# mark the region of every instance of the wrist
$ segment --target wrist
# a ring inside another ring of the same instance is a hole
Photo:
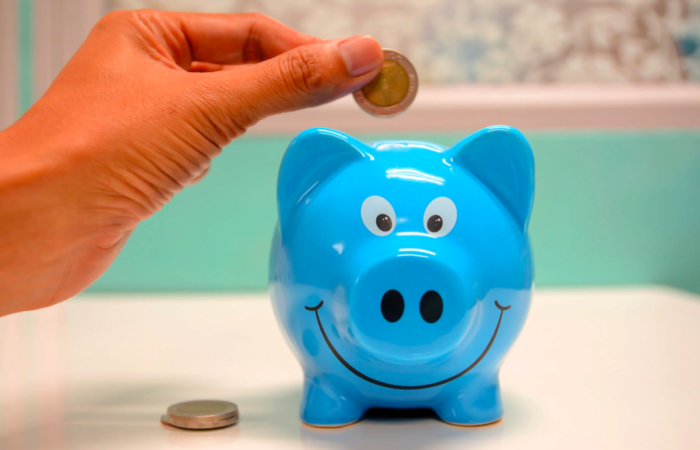
[[[70,225],[70,216],[73,211],[65,181],[70,176],[65,163],[65,154],[61,150],[61,139],[51,139],[36,131],[35,125],[23,120],[0,132],[0,293],[0,316],[24,310],[36,309],[56,302],[56,294],[60,292],[63,276],[70,268],[66,263],[78,247],[79,238]]]

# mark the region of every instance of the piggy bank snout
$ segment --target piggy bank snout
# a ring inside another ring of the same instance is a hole
[[[390,289],[382,296],[381,303],[381,310],[383,318],[391,323],[396,322],[401,319],[405,310],[405,301],[402,294],[397,289]],[[436,290],[428,290],[421,298],[419,308],[422,319],[429,323],[435,323],[441,318],[444,308],[442,297]]]
[[[436,357],[449,351],[461,342],[468,330],[475,303],[473,295],[465,288],[466,284],[454,269],[437,258],[427,258],[423,255],[403,255],[385,259],[368,268],[358,277],[350,297],[351,310],[350,316],[355,338],[360,346],[377,356],[392,362],[409,361]]]

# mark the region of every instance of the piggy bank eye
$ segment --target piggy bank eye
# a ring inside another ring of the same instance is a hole
[[[439,237],[445,236],[451,231],[455,224],[457,219],[457,210],[453,201],[446,197],[440,197],[433,200],[427,207],[424,214],[423,222],[428,233],[434,236]]]
[[[384,236],[389,234],[393,231],[396,221],[395,213],[390,203],[385,199],[379,196],[369,196],[363,203],[361,209],[361,214],[363,222],[369,231],[378,236]]]

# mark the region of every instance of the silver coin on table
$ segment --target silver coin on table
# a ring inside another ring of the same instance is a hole
[[[224,427],[235,424],[238,420],[239,416],[237,405],[230,402],[215,400],[194,400],[175,404],[169,407],[166,414],[160,418],[163,423],[181,428],[192,429],[211,429]]]
[[[226,427],[233,425],[238,421],[238,416],[225,420],[213,422],[203,422],[183,421],[179,421],[176,419],[172,419],[166,414],[161,416],[161,423],[179,428],[193,430],[208,430]]]
[[[370,114],[380,117],[390,117],[398,115],[409,107],[416,97],[418,86],[418,78],[416,70],[407,58],[399,52],[389,49],[384,49],[384,64],[379,74],[368,84],[361,89],[353,93],[354,99],[361,108]]]

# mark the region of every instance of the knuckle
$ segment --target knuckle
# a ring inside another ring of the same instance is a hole
[[[295,48],[289,55],[283,68],[287,73],[289,79],[293,84],[294,88],[304,94],[311,95],[315,95],[321,90],[324,80],[322,66],[317,55],[309,49],[301,48]]]
[[[99,22],[110,22],[121,21],[133,13],[133,11],[125,10],[116,10],[108,13],[101,18]]]
[[[143,19],[147,18],[153,15],[154,11],[148,10],[128,10],[124,11],[113,11],[104,16],[97,22],[96,27],[98,29],[118,29],[130,26],[143,21]]]
[[[123,22],[127,21],[127,17],[131,14],[131,11],[112,11],[101,18],[97,23],[96,27],[101,28],[107,28]]]
[[[172,17],[172,13],[166,11],[162,11],[150,9],[142,9],[138,10],[130,11],[132,13],[127,18],[127,22],[133,25],[145,25],[149,27],[153,26],[155,24],[159,24]]]
[[[110,12],[100,19],[100,23],[110,24],[127,23],[132,21],[136,19],[143,11],[133,10],[120,10]]]
[[[221,88],[227,84],[212,81],[210,82],[202,83],[191,89],[186,90],[182,98],[187,100],[189,114],[194,117],[197,131],[213,144],[209,151],[217,151],[233,139],[245,133],[246,129],[256,122],[247,114],[255,109],[246,107],[235,94],[235,89]],[[215,107],[214,105],[241,105],[237,108],[222,106]]]
[[[246,13],[247,18],[254,22],[268,21],[270,17],[266,15],[258,12],[249,12],[251,13]]]

